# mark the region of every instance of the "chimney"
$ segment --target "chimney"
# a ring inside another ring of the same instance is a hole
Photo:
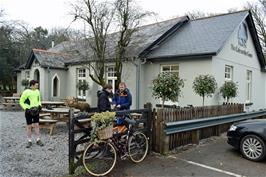
[[[54,42],[53,40],[51,44],[52,46],[51,45],[52,49],[54,46]]]

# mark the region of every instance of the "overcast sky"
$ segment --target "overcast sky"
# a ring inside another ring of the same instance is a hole
[[[60,27],[65,28],[69,26],[71,22],[71,16],[68,15],[70,11],[70,2],[76,2],[73,0],[8,0],[0,0],[0,9],[4,9],[6,15],[5,17],[10,20],[20,20],[25,22],[31,26],[29,27],[34,27],[41,26],[45,28],[50,29],[56,27]],[[158,14],[159,21],[169,19],[175,17],[179,15],[180,16],[189,11],[202,11],[208,13],[226,13],[228,9],[235,8],[239,10],[248,2],[254,3],[258,1],[256,0],[137,0],[138,4],[145,10],[152,11]],[[69,27],[76,28],[81,28],[82,25],[73,24]]]

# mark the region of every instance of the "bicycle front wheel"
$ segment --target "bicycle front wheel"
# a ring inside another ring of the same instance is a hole
[[[116,162],[117,156],[116,150],[112,144],[104,141],[99,141],[101,142],[94,143],[90,143],[86,148],[83,154],[83,164],[85,168],[88,173],[94,176],[103,176],[109,173],[114,167]]]
[[[143,161],[147,154],[148,150],[148,140],[146,136],[146,135],[141,132],[136,132],[132,135],[130,136],[128,144],[128,150],[129,156],[132,161],[136,163]]]

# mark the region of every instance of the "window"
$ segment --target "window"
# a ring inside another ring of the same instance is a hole
[[[248,70],[247,69],[246,81],[247,85],[246,83],[246,102],[251,102],[251,98],[252,94],[251,96],[252,88],[252,71]]]
[[[225,68],[225,80],[228,81],[232,81],[233,79],[233,66],[226,65]]]
[[[78,84],[81,80],[81,82],[86,81],[86,70],[85,68],[81,68],[77,70],[77,74],[78,78],[77,77],[77,82]],[[82,90],[78,89],[77,92],[78,90],[78,98],[85,99],[86,99],[86,90]]]
[[[58,97],[59,95],[59,80],[57,76],[56,75],[53,79],[53,97]]]
[[[179,65],[162,65],[161,68],[161,72],[166,72],[179,74]]]
[[[107,83],[111,85],[112,85],[113,89],[113,94],[115,91],[115,85],[117,81],[117,79],[115,71],[115,66],[107,66],[106,69]]]

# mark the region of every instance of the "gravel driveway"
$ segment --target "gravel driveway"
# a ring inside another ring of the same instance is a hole
[[[35,144],[36,139],[33,135],[33,146],[28,149],[25,147],[27,142],[26,133],[26,122],[24,116],[24,112],[8,112],[0,111],[0,134],[1,140],[0,149],[1,153],[0,160],[0,177],[30,177],[43,176],[47,177],[54,176],[52,177],[66,175],[68,174],[68,132],[67,127],[65,123],[57,124],[53,136],[49,136],[49,132],[45,129],[41,129],[41,139],[46,144],[42,147]]]

